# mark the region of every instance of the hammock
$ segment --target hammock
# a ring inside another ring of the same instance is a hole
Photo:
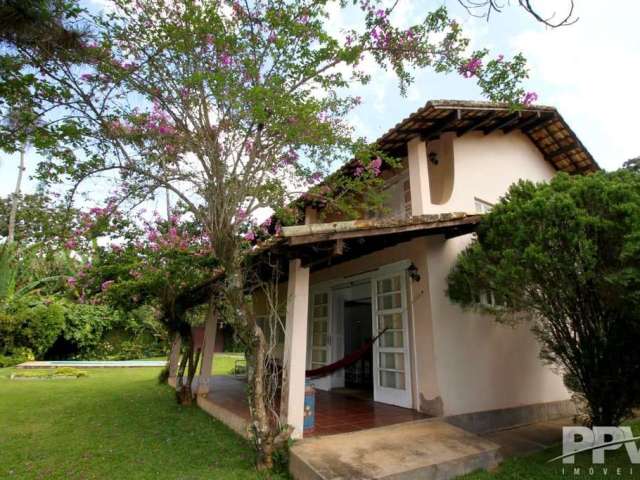
[[[373,346],[376,341],[386,332],[387,328],[385,328],[374,338],[366,342],[356,350],[334,363],[312,370],[306,370],[305,373],[306,378],[320,378],[326,376],[355,363],[359,360],[364,357]]]

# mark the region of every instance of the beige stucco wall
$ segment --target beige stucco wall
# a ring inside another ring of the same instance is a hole
[[[427,205],[425,213],[438,213],[458,211],[473,213],[475,209],[475,197],[493,204],[505,193],[510,185],[519,179],[526,179],[541,181],[551,178],[555,172],[554,168],[547,162],[529,139],[522,132],[517,131],[506,134],[496,132],[486,136],[480,132],[473,132],[453,139],[454,164],[452,174],[454,176],[453,189],[449,200],[445,203]]]
[[[463,310],[450,302],[445,293],[447,276],[457,256],[472,240],[471,234],[448,240],[441,236],[427,238],[428,250],[427,257],[431,320],[424,321],[433,325],[435,363],[444,416],[567,399],[569,395],[560,378],[539,360],[539,346],[526,324],[515,328],[498,324],[491,317]],[[549,180],[555,172],[523,134],[515,132],[507,135],[500,133],[488,135],[470,134],[454,140],[455,180],[451,200],[444,205],[435,206],[435,211],[461,211],[474,212],[475,197],[494,204],[511,184],[522,178],[537,181]]]
[[[413,261],[422,277],[418,282],[407,279],[409,310],[409,322],[411,353],[413,407],[418,409],[425,398],[433,398],[437,396],[438,390],[434,359],[434,349],[432,329],[430,322],[431,316],[425,314],[429,309],[429,295],[427,287],[426,262],[427,258],[427,238],[419,238],[335,266],[311,274],[311,287],[323,282],[370,271],[380,267],[405,260]]]

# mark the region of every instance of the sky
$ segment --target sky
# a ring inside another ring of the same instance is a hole
[[[454,0],[400,0],[392,18],[396,24],[406,24],[443,3],[463,26],[465,33],[472,41],[472,48],[488,48],[494,56],[500,54],[507,56],[522,52],[528,61],[531,76],[524,85],[527,91],[535,91],[539,97],[538,103],[555,106],[603,169],[612,170],[620,167],[625,160],[640,155],[640,146],[637,114],[640,110],[640,39],[637,22],[640,17],[640,3],[636,0],[618,0],[611,2],[596,0],[575,0],[575,14],[579,19],[575,24],[557,29],[550,29],[537,22],[513,1],[499,13],[494,13],[489,21],[472,17]],[[464,79],[457,74],[444,75],[426,71],[416,72],[414,82],[402,98],[394,75],[371,66],[372,81],[367,86],[354,88],[354,94],[362,97],[362,104],[351,115],[350,119],[357,133],[373,141],[402,119],[432,99],[482,100],[481,92],[472,80]],[[18,157],[0,153],[0,195],[7,195],[13,191],[17,175]],[[357,21],[356,15],[335,8],[331,15],[330,29],[337,34]],[[562,13],[570,0],[540,0],[532,2],[546,13]],[[38,160],[33,153],[27,152],[27,174],[31,174]],[[97,8],[108,8],[108,0],[85,0]],[[23,192],[33,192],[35,183],[27,179]]]

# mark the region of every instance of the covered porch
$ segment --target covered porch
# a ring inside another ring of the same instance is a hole
[[[383,335],[368,357],[366,388],[357,393],[347,391],[352,379],[343,370],[313,381],[317,386],[314,436],[345,433],[425,419],[423,405],[415,365],[423,360],[416,355],[415,338],[428,338],[412,326],[413,307],[423,309],[422,303],[429,300],[421,293],[417,304],[412,301],[411,282],[416,283],[420,292],[425,291],[425,260],[414,255],[418,251],[424,253],[424,248],[415,243],[422,237],[440,235],[449,238],[470,233],[479,221],[479,216],[461,213],[437,214],[402,219],[373,220],[285,227],[282,235],[254,250],[255,270],[265,269],[265,277],[270,278],[269,269],[277,268],[284,273],[280,278],[286,288],[286,319],[281,358],[282,373],[279,420],[293,427],[292,438],[302,438],[305,415],[305,372],[339,361],[364,339]],[[205,327],[200,376],[195,389],[200,407],[225,423],[242,435],[246,435],[249,418],[245,384],[236,378],[210,376],[218,320],[212,316]],[[370,325],[359,330],[355,338],[348,340],[346,324],[359,320]],[[177,342],[172,354],[170,380],[174,385],[180,346]],[[413,258],[407,249],[412,244]]]
[[[428,418],[427,416],[413,410],[377,402],[349,391],[328,391],[316,390],[315,428],[313,432],[305,433],[305,438],[353,432],[378,427],[386,426]],[[205,396],[199,396],[198,405],[213,416],[219,419],[243,436],[247,435],[250,416],[247,400],[245,379],[234,376],[213,376],[211,383],[211,391]]]

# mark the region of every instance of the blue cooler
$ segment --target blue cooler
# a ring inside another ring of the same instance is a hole
[[[309,380],[305,380],[305,387],[304,410],[303,434],[306,435],[314,432],[315,428],[315,389],[312,383],[311,384]]]

